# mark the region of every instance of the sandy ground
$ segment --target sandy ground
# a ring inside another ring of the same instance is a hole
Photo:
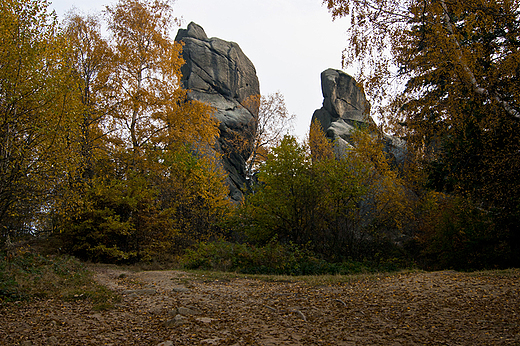
[[[268,282],[244,278],[227,280],[206,279],[178,271],[153,271],[131,272],[111,267],[94,267],[97,281],[123,294],[122,302],[113,309],[106,311],[94,311],[88,301],[68,302],[48,300],[24,304],[10,304],[0,307],[0,345],[155,345],[325,345],[520,345],[520,271],[510,272],[506,275],[447,272],[397,274],[361,279],[342,284],[313,286],[301,281],[281,282]]]

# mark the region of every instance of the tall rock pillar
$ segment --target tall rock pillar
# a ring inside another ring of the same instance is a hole
[[[249,97],[260,94],[259,83],[254,66],[236,43],[222,40],[218,38],[208,38],[202,27],[192,22],[188,25],[187,29],[179,29],[175,40],[184,42],[183,55],[186,64],[181,68],[183,86],[190,91],[188,97],[208,104],[216,109],[215,115],[219,122],[220,135],[215,149],[222,154],[222,166],[228,174],[227,182],[230,189],[230,197],[237,202],[242,198],[241,190],[246,183],[245,164],[251,153],[252,147],[242,143],[250,143],[255,131],[256,121],[258,110],[245,108],[244,103]],[[237,138],[241,139],[241,144],[237,144]]]
[[[357,128],[364,128],[375,123],[369,115],[370,109],[370,105],[366,99],[364,92],[357,86],[355,80],[350,76],[342,71],[333,69],[327,69],[321,73],[321,78],[322,92],[324,99],[322,108],[315,111],[312,118],[312,121],[318,120],[327,137],[335,142],[335,152],[336,156],[341,156],[347,149],[352,147],[351,133]]]

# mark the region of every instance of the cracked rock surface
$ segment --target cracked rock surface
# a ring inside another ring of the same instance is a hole
[[[185,64],[181,69],[183,87],[190,90],[189,98],[209,104],[216,109],[215,116],[220,123],[220,135],[215,150],[222,155],[222,166],[228,174],[227,182],[230,189],[230,197],[237,202],[242,198],[241,190],[246,183],[245,170],[245,164],[251,152],[251,146],[242,143],[249,143],[255,132],[255,120],[258,115],[258,110],[246,106],[246,100],[252,96],[260,94],[259,83],[255,67],[243,52],[237,43],[225,41],[218,38],[208,38],[202,27],[192,22],[188,25],[187,29],[179,29],[175,40],[184,42],[183,57]]]
[[[340,70],[332,69],[327,69],[321,73],[321,77],[322,93],[324,98],[322,107],[314,112],[312,121],[317,120],[320,124],[327,137],[333,141],[335,145],[335,153],[336,157],[342,157],[354,144],[352,138],[352,134],[356,128],[366,129],[376,124],[370,114],[370,104],[367,100],[364,92],[357,84],[353,77]],[[399,165],[403,162],[405,156],[404,143],[395,137],[384,135],[384,150],[394,158],[393,162]]]
[[[367,100],[364,93],[357,85],[355,80],[351,76],[340,70],[328,69],[321,73],[321,78],[322,92],[324,99],[322,108],[315,111],[313,115],[312,121],[318,120],[323,130],[328,138],[335,142],[336,155],[339,156],[346,150],[352,147],[351,135],[355,128],[365,128],[375,123],[370,116],[370,105]]]

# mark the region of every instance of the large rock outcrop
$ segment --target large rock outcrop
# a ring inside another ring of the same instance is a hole
[[[228,42],[218,38],[208,38],[202,27],[192,22],[188,25],[187,29],[179,29],[175,40],[184,42],[183,55],[186,64],[181,68],[183,86],[190,91],[188,98],[207,103],[216,109],[215,115],[220,123],[220,137],[216,145],[216,150],[222,154],[222,166],[228,174],[227,182],[230,188],[230,195],[232,199],[238,201],[243,197],[241,190],[246,183],[245,168],[245,163],[251,152],[251,146],[242,144],[249,143],[255,132],[255,120],[258,115],[258,109],[248,109],[245,102],[249,97],[260,94],[259,83],[254,66],[236,43]]]
[[[335,145],[336,155],[340,156],[348,149],[352,147],[351,133],[357,128],[364,128],[375,123],[369,115],[370,105],[366,99],[364,92],[357,86],[355,80],[350,76],[342,71],[333,69],[327,69],[321,73],[321,78],[322,92],[324,99],[322,108],[315,111],[312,118],[312,121],[318,120],[327,137],[334,141]]]
[[[335,157],[342,157],[348,150],[353,147],[352,134],[355,129],[366,129],[375,124],[374,120],[370,117],[370,105],[364,93],[357,85],[353,77],[340,70],[328,69],[321,73],[322,92],[324,99],[322,108],[315,111],[312,118],[313,123],[316,119],[320,124],[326,135],[326,137],[334,141]],[[396,163],[401,163],[404,156],[404,151],[400,142],[395,138],[385,135],[384,138],[385,150],[392,155]]]

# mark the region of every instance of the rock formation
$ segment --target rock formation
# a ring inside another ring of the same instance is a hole
[[[322,108],[315,111],[312,118],[312,121],[318,120],[327,137],[334,141],[336,158],[344,155],[347,150],[353,146],[351,134],[357,128],[365,129],[375,124],[374,120],[370,117],[370,105],[366,98],[364,93],[357,85],[355,80],[351,76],[340,70],[328,69],[321,73],[322,92],[324,99]],[[404,153],[401,145],[398,140],[390,136],[385,136],[385,150],[391,154],[397,163],[402,162]]]
[[[321,73],[322,92],[324,99],[322,108],[315,111],[312,118],[312,121],[318,120],[327,137],[335,142],[336,155],[340,155],[347,149],[352,147],[351,134],[355,129],[360,127],[364,128],[374,123],[372,119],[369,115],[370,105],[366,99],[364,92],[357,86],[355,81],[352,77],[340,70],[328,69]]]
[[[215,117],[220,121],[220,136],[216,145],[216,150],[222,154],[222,166],[228,174],[227,182],[230,188],[230,197],[237,202],[242,196],[241,190],[246,182],[245,171],[245,163],[251,152],[251,147],[242,143],[249,143],[254,132],[255,119],[258,115],[258,109],[249,109],[244,106],[244,101],[252,96],[260,94],[259,83],[254,66],[236,43],[222,40],[218,38],[208,38],[202,27],[192,22],[188,25],[187,29],[179,29],[175,40],[184,42],[183,55],[185,62],[181,70],[183,86],[190,91],[188,97],[209,104],[216,109]]]

